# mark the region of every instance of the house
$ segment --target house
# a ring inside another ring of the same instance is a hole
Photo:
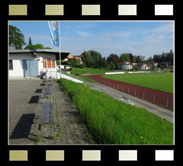
[[[137,63],[132,63],[132,66],[137,66]]]
[[[138,65],[138,69],[141,70],[150,70],[150,65],[148,64],[143,63],[139,63]]]
[[[67,58],[69,60],[71,60],[72,59],[77,61],[81,64],[83,64],[80,54],[79,56],[68,55]]]
[[[57,60],[59,60],[59,50],[40,49],[32,50],[16,50],[15,48],[11,47],[9,47],[9,79],[13,79],[15,78],[19,79],[21,78],[40,77],[44,71],[45,73],[46,71],[46,76],[49,76],[56,77],[57,72],[56,61]],[[61,51],[61,60],[65,59],[69,54],[71,52],[67,51]]]
[[[158,63],[156,62],[150,61],[152,62],[148,62],[148,63],[150,67],[151,70],[153,65],[156,67],[158,67]]]
[[[126,62],[119,62],[118,65],[118,69],[125,70],[129,70],[133,69],[132,63],[130,62],[124,61]]]
[[[171,62],[169,61],[165,62],[162,62],[158,64],[158,68],[164,68],[162,69],[166,68],[166,69],[170,67],[171,66]]]

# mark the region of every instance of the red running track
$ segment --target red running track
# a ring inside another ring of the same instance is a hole
[[[87,77],[96,81],[107,86],[109,86],[113,88],[124,92],[129,94],[140,98],[146,100],[155,104],[160,105],[169,109],[173,110],[173,94],[165,92],[160,91],[158,90],[154,90],[152,89],[139,86],[126,83],[113,80],[101,77],[103,76],[101,75],[89,75],[85,77]]]

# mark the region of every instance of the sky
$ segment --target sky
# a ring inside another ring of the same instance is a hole
[[[145,59],[149,58],[156,54],[162,54],[162,52],[170,52],[170,50],[174,50],[174,21],[59,21],[60,23],[61,49],[61,50],[70,51],[70,55],[80,55],[84,51],[94,50],[99,52],[103,57],[107,57],[113,53],[119,56],[123,53],[131,53],[134,55],[140,55],[145,56]],[[17,26],[24,35],[25,41],[27,45],[31,35],[32,43],[35,44],[39,43],[46,47],[52,47],[51,43],[50,34],[47,21],[9,21],[9,25]]]

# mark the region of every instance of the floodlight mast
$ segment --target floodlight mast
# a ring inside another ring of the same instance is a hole
[[[60,72],[60,79],[61,77],[61,42],[60,29],[60,22],[58,22],[59,32],[59,58]]]

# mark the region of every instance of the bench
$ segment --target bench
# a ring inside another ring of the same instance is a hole
[[[54,111],[53,104],[51,103],[45,102],[42,104],[41,113],[40,111],[39,126],[39,135],[41,135],[41,125],[46,124],[52,124],[52,131],[51,135],[53,138],[54,132],[54,127],[53,129],[54,119]]]
[[[123,96],[121,97],[121,101],[127,104],[134,105],[134,103],[131,103],[131,102],[127,97]]]
[[[44,94],[44,100],[45,102],[46,95],[51,95],[51,103],[52,101],[52,89],[49,87],[45,89]]]
[[[52,82],[48,82],[48,87],[52,87],[53,92],[54,90],[54,84]]]

